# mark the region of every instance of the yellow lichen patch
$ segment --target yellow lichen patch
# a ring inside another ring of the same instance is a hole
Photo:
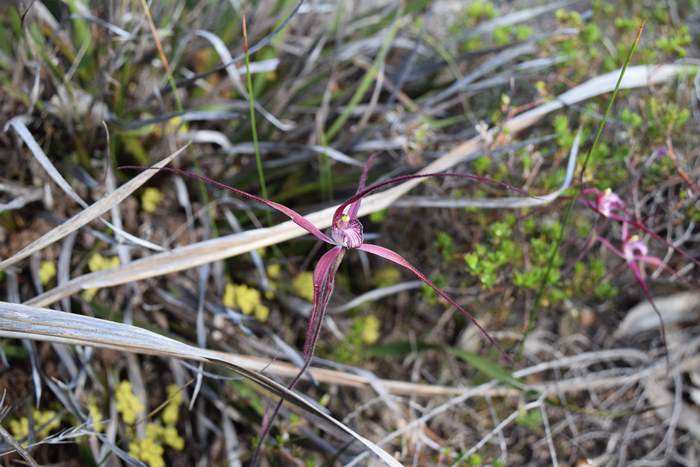
[[[266,321],[268,319],[269,315],[270,312],[268,307],[262,304],[260,304],[255,307],[254,314],[256,318],[257,319],[262,322]]]
[[[120,262],[119,258],[115,256],[113,257],[107,258],[98,253],[94,253],[88,261],[88,266],[91,272],[95,272],[108,269],[114,268],[119,266]]]
[[[168,395],[168,401],[164,409],[162,416],[163,422],[167,425],[174,425],[177,423],[179,416],[179,409],[183,399],[182,393],[176,384],[172,384],[167,386],[166,390]]]
[[[156,188],[150,187],[145,189],[142,193],[141,198],[142,209],[148,213],[152,213],[156,211],[157,206],[163,197],[162,192]]]
[[[132,441],[129,445],[129,454],[134,457],[143,461],[151,467],[165,467],[165,462],[163,458],[164,448],[153,439],[147,436],[147,437]]]
[[[184,447],[184,440],[178,433],[176,428],[172,426],[167,426],[162,430],[162,434],[163,440],[166,444],[176,450],[182,450]]]
[[[151,467],[163,466],[165,465],[163,457],[164,452],[163,443],[177,450],[183,450],[185,442],[183,438],[178,434],[177,429],[173,426],[168,426],[164,427],[159,423],[147,423],[145,431],[145,437],[134,440],[129,445],[129,451],[131,455],[145,462]]]
[[[146,424],[145,437],[157,441],[160,437],[164,428],[158,423],[151,422]]]
[[[293,289],[296,293],[296,294],[310,302],[313,301],[314,294],[313,279],[313,274],[309,272],[302,272],[293,280],[292,285]]]
[[[88,288],[83,291],[82,296],[85,300],[89,302],[92,301],[99,289],[95,288]]]
[[[121,415],[123,420],[126,424],[131,425],[135,423],[138,417],[144,410],[144,406],[133,392],[131,384],[129,381],[121,381],[118,386],[116,392],[117,410]]]
[[[269,309],[261,302],[261,294],[257,289],[251,288],[243,284],[238,285],[229,283],[225,286],[224,294],[222,301],[225,306],[239,309],[246,315],[254,314],[257,319],[264,322],[269,316]]]
[[[55,277],[57,272],[55,262],[47,260],[41,262],[38,273],[40,281],[42,285],[47,285]]]
[[[95,272],[118,267],[120,264],[120,259],[116,256],[108,258],[98,253],[94,253],[88,261],[88,267],[91,272]],[[91,301],[99,290],[96,288],[85,289],[82,295],[86,301]]]
[[[98,406],[95,401],[90,401],[87,405],[88,410],[91,421],[92,427],[95,432],[101,432],[103,429],[103,417],[101,412]]]
[[[365,317],[363,321],[361,336],[363,343],[371,345],[377,342],[380,336],[380,322],[377,317],[373,315],[368,315],[370,316]]]
[[[51,410],[42,411],[40,410],[33,410],[32,414],[33,420],[33,426],[36,431],[37,429],[37,436],[42,439],[48,437],[53,430],[59,427],[61,422],[60,418],[56,416],[56,412]],[[9,425],[10,431],[14,438],[19,439],[27,438],[29,434],[29,421],[28,417],[21,417],[16,420],[10,420]]]
[[[276,263],[272,264],[270,264],[266,267],[266,271],[269,278],[273,280],[275,280],[279,278],[281,274],[281,268],[280,264]]]
[[[9,421],[10,431],[14,438],[19,439],[23,439],[27,437],[29,433],[29,422],[27,417],[21,417],[18,419]]]

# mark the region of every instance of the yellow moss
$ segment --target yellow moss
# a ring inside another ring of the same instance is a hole
[[[145,433],[145,437],[152,440],[157,441],[160,437],[164,428],[158,423],[150,422],[146,424]]]
[[[370,315],[364,318],[361,336],[362,340],[365,344],[373,344],[379,340],[380,334],[380,322],[377,317],[373,315]]]
[[[129,450],[130,454],[148,463],[151,467],[164,465],[163,456],[164,450],[163,443],[177,450],[183,450],[185,442],[183,438],[178,434],[177,429],[173,426],[168,426],[164,427],[159,423],[147,423],[145,431],[145,437],[133,441],[129,446]]]
[[[141,198],[142,209],[148,213],[152,213],[156,211],[157,206],[161,200],[163,196],[162,192],[156,188],[150,187],[145,189],[142,193]]]
[[[38,273],[40,281],[42,285],[46,285],[55,277],[57,272],[55,262],[46,260],[41,262]]]
[[[34,409],[32,413],[34,430],[38,430],[35,434],[42,439],[48,437],[51,432],[60,426],[61,422],[60,418],[56,416],[56,412],[51,410],[42,411]],[[21,417],[16,420],[10,420],[9,425],[10,431],[15,439],[25,439],[29,434],[29,421],[28,417]]]
[[[88,402],[87,406],[92,424],[92,428],[97,432],[101,432],[103,429],[103,417],[101,412],[97,404],[93,401]]]
[[[94,253],[88,261],[88,267],[91,272],[95,272],[117,267],[121,264],[118,256],[107,258],[98,253]],[[96,288],[88,288],[83,291],[82,296],[87,301],[91,301],[99,290]]]
[[[269,278],[275,280],[279,278],[281,273],[281,268],[280,264],[276,263],[272,264],[270,264],[266,267],[266,271]]]
[[[246,315],[254,314],[257,319],[264,321],[269,316],[269,310],[261,301],[261,294],[257,289],[251,288],[243,284],[239,285],[229,283],[225,286],[224,295],[222,299],[223,304],[228,307],[241,309],[239,310]]]
[[[222,302],[226,307],[233,308],[236,306],[235,297],[235,288],[234,284],[229,283],[225,285],[224,294],[222,298]]]
[[[27,417],[21,417],[16,420],[10,420],[9,425],[10,431],[13,437],[17,439],[23,439],[27,437],[29,433],[29,422]]]
[[[99,289],[97,288],[89,288],[84,290],[82,294],[83,298],[87,301],[92,301]]]
[[[255,308],[254,314],[257,320],[265,322],[268,319],[270,312],[268,307],[262,304],[258,304]]]
[[[163,458],[164,448],[153,439],[148,437],[135,440],[129,444],[129,454],[134,457],[143,461],[151,467],[165,467],[165,462]]]
[[[309,301],[313,301],[314,294],[313,279],[313,274],[310,272],[303,272],[294,279],[292,283],[293,290],[301,297]]]
[[[122,416],[122,418],[126,424],[131,425],[135,423],[138,417],[144,410],[144,406],[133,392],[131,384],[129,381],[121,381],[118,386],[116,392],[117,410]]]
[[[91,272],[95,272],[108,269],[114,268],[120,266],[120,259],[116,256],[109,258],[107,258],[98,253],[94,253],[88,261],[88,266]]]
[[[184,447],[184,440],[178,433],[176,428],[172,426],[167,426],[162,431],[163,441],[169,446],[176,450],[182,450]]]
[[[183,399],[182,393],[176,384],[171,384],[166,388],[168,396],[168,401],[163,411],[162,417],[163,421],[166,425],[174,425],[177,423],[179,416],[179,408]]]

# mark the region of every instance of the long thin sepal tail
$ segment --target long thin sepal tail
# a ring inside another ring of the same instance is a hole
[[[376,183],[364,189],[359,191],[339,205],[334,213],[333,220],[334,224],[338,223],[348,205],[356,205],[359,211],[359,201],[366,196],[382,188],[400,183],[408,180],[422,178],[437,178],[450,177],[461,178],[502,187],[519,193],[528,196],[525,191],[504,182],[501,182],[484,177],[469,174],[445,172],[437,172],[439,173],[419,174],[406,175],[396,177]]]
[[[397,264],[410,271],[429,286],[441,297],[457,309],[470,321],[475,325],[486,339],[497,348],[507,359],[508,357],[495,340],[479,323],[474,316],[461,306],[451,297],[433,282],[425,275],[412,265],[404,258],[392,250],[377,245],[364,243],[358,249],[381,257]]]
[[[369,170],[376,156],[377,155],[372,154],[367,160],[363,166],[362,173],[359,180],[358,187],[356,193],[361,193],[366,187],[366,182]],[[350,208],[348,213],[350,220],[357,219],[357,215],[361,204],[361,198],[360,198],[350,205]]]
[[[249,199],[265,205],[282,213],[289,217],[292,221],[320,240],[330,244],[335,244],[328,235],[319,230],[316,226],[294,210],[286,206],[257,196],[230,186],[203,175],[181,169],[170,167],[165,167],[157,169],[139,166],[121,166],[120,169],[137,170],[159,170],[171,172],[186,177],[200,180],[215,187],[229,191],[241,197]]]
[[[304,345],[303,364],[299,371],[286,388],[292,390],[301,379],[311,363],[315,346],[318,340],[334,285],[335,275],[345,250],[341,247],[337,246],[327,252],[320,258],[314,271],[313,279],[314,293],[313,305],[310,315]],[[263,418],[260,436],[251,465],[256,465],[262,447],[272,425],[284,402],[284,398],[281,398],[272,410],[267,410]]]

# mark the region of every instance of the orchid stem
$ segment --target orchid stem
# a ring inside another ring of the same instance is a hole
[[[637,32],[635,39],[628,52],[621,70],[613,92],[607,106],[603,119],[599,125],[592,145],[583,160],[579,178],[579,182],[575,189],[576,193],[571,197],[567,205],[560,231],[550,252],[544,274],[540,277],[540,282],[532,311],[529,316],[527,326],[520,345],[518,356],[521,357],[524,349],[524,344],[528,336],[535,328],[538,321],[540,304],[548,285],[548,279],[553,267],[554,262],[566,232],[566,229],[570,220],[574,204],[581,194],[583,190],[584,177],[591,155],[597,147],[604,128],[610,115],[615,101],[619,92],[621,83],[632,57],[639,43],[644,26],[642,22]]]

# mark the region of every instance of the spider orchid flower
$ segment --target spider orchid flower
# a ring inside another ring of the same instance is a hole
[[[700,260],[675,245],[655,232],[642,222],[635,219],[626,212],[625,204],[619,196],[609,188],[603,191],[593,188],[588,188],[583,190],[581,199],[584,204],[603,217],[622,223],[625,234],[623,236],[623,245],[630,242],[626,234],[629,225],[644,232],[652,237],[656,240],[661,242],[698,266],[700,266]],[[637,251],[647,250],[646,244],[632,242],[631,244],[636,245]],[[654,257],[646,257],[645,253],[640,256],[644,256],[648,259]],[[589,196],[593,195],[594,200]]]
[[[313,302],[304,343],[303,356],[303,364],[299,372],[292,380],[288,386],[290,390],[296,385],[310,365],[326,312],[333,291],[335,276],[344,255],[349,250],[356,249],[384,258],[408,270],[428,285],[442,298],[458,310],[479,329],[482,335],[506,357],[494,339],[464,307],[460,305],[449,295],[404,258],[393,250],[377,245],[364,242],[362,225],[358,218],[362,198],[383,188],[411,179],[437,177],[455,177],[498,186],[523,193],[523,191],[505,183],[469,174],[444,172],[398,176],[366,187],[368,171],[374,158],[370,157],[364,165],[356,193],[337,207],[332,219],[330,236],[323,232],[297,212],[283,205],[232,187],[205,176],[172,167],[158,169],[167,171],[183,176],[203,181],[215,187],[229,191],[239,196],[263,204],[284,214],[294,222],[316,238],[333,246],[317,262],[313,275]],[[268,412],[264,415],[258,450],[262,444],[273,420],[284,401],[280,400],[270,416]],[[126,166],[122,169],[134,169],[143,170],[145,167]],[[259,455],[257,450],[254,459]]]
[[[602,191],[595,188],[589,188],[582,191],[584,203],[592,209],[604,217],[622,221],[623,218],[614,212],[618,211],[624,214],[625,212],[625,205],[621,198],[609,188]],[[595,201],[593,201],[587,196],[594,195]]]
[[[625,260],[628,268],[633,274],[645,297],[659,319],[660,323],[661,337],[665,348],[666,346],[665,325],[662,315],[656,306],[649,288],[642,272],[641,264],[645,263],[668,271],[672,273],[675,272],[659,258],[648,254],[648,247],[645,241],[635,234],[630,235],[628,229],[628,223],[622,223],[622,242],[621,249],[617,249],[606,239],[599,237],[598,238],[607,249],[616,255]]]

